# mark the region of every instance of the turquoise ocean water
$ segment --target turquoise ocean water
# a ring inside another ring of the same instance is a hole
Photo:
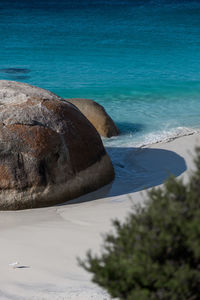
[[[61,1],[53,0],[28,1],[0,0],[0,79],[5,79],[21,81],[48,89],[64,97],[80,97],[94,99],[104,106],[121,130],[121,136],[104,141],[106,146],[137,146],[192,132],[200,128],[200,1],[144,0],[85,0]]]

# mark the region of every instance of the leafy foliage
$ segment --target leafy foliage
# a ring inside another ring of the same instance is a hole
[[[168,300],[195,300],[200,299],[200,149],[197,149],[196,170],[191,176],[187,184],[172,177],[165,183],[163,188],[152,189],[148,194],[149,198],[148,204],[145,208],[140,206],[129,215],[124,223],[120,223],[117,219],[113,223],[115,232],[106,235],[103,247],[103,252],[100,256],[94,255],[89,250],[85,261],[79,259],[80,265],[93,274],[93,281],[106,289],[111,296],[121,299],[146,300],[155,299]]]

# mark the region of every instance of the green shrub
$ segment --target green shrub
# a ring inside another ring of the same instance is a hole
[[[173,300],[193,300],[200,299],[200,150],[197,148],[196,170],[191,176],[187,184],[172,177],[165,183],[163,188],[152,189],[148,194],[149,198],[146,208],[140,206],[129,215],[123,224],[116,220],[113,223],[115,232],[106,235],[103,247],[103,251],[100,256],[94,255],[89,250],[86,260],[79,260],[80,265],[93,274],[93,281],[107,290],[112,297],[118,297],[119,299],[148,300],[152,299]]]

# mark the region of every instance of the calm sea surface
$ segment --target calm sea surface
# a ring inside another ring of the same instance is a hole
[[[16,80],[39,86],[50,90],[64,97],[79,97],[92,98],[104,106],[118,125],[122,132],[120,137],[104,141],[107,146],[136,146],[191,132],[200,128],[200,1],[140,0],[96,0],[76,1],[52,0],[28,1],[0,0],[0,79]]]

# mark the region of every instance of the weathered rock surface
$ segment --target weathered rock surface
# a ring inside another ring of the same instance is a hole
[[[77,108],[52,93],[42,89],[25,84],[9,81],[1,81],[0,82],[0,210],[13,209],[20,209],[45,206],[60,203],[94,190],[108,183],[113,179],[114,175],[112,164],[104,148],[99,135],[95,129],[91,124]]]
[[[117,127],[114,122],[109,115],[108,115],[103,106],[92,100],[88,99],[85,99],[74,98],[70,99],[64,99],[71,103],[75,105],[86,117],[93,125],[99,133],[102,136],[106,137],[110,137],[119,135],[119,131]]]

